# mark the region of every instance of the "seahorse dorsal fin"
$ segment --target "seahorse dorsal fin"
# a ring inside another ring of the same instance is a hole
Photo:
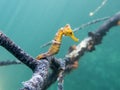
[[[70,27],[70,24],[66,24],[65,27],[65,28]]]

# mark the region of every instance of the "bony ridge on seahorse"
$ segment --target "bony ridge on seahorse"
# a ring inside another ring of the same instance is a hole
[[[39,60],[49,56],[51,56],[58,53],[60,48],[61,43],[63,35],[71,37],[74,41],[78,42],[79,40],[79,39],[75,37],[73,32],[69,24],[68,24],[64,27],[59,29],[57,33],[56,34],[51,46],[47,52],[45,53],[43,53],[37,56],[36,59]]]

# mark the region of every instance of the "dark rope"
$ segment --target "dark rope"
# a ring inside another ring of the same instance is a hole
[[[111,17],[103,17],[105,18],[100,18],[89,22],[85,24],[82,24],[80,27],[73,29],[73,32],[77,32],[77,31],[85,28],[86,27],[99,22],[104,21],[109,19]]]
[[[5,66],[12,65],[23,64],[19,61],[14,61],[16,60],[12,61],[9,60],[5,61],[0,61],[0,66]]]

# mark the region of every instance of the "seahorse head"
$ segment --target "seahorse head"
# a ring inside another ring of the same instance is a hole
[[[80,39],[76,38],[69,24],[65,24],[67,25],[63,28],[63,35],[71,37],[74,41],[78,42],[79,40]]]

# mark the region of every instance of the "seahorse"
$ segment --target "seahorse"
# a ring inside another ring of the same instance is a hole
[[[75,37],[73,32],[69,24],[66,24],[65,27],[59,29],[55,36],[55,37],[51,46],[48,51],[37,56],[36,59],[39,60],[44,58],[50,56],[54,55],[58,53],[60,49],[60,47],[62,40],[63,34],[65,36],[69,36],[70,37],[76,42],[80,41],[79,40],[79,39]]]

